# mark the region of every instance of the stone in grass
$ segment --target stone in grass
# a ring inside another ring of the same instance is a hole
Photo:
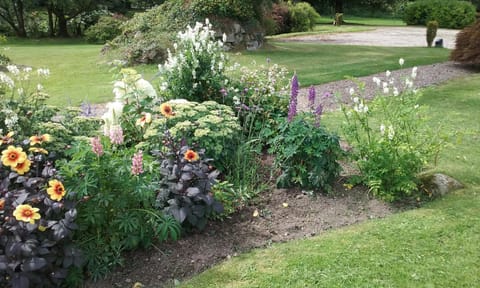
[[[421,179],[423,190],[424,188],[430,197],[438,197],[443,196],[451,192],[464,187],[460,182],[453,178],[447,175],[439,173],[432,174],[427,174],[420,176],[420,181]]]

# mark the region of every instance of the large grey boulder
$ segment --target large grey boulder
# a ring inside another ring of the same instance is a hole
[[[460,182],[453,178],[447,175],[439,173],[432,174],[428,174],[420,176],[420,179],[422,183],[422,186],[431,197],[438,197],[443,196],[453,191],[460,189],[464,187]]]

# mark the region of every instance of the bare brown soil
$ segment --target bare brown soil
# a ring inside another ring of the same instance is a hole
[[[331,195],[311,195],[307,192],[295,189],[274,189],[263,193],[251,204],[224,221],[210,222],[204,231],[189,235],[176,242],[158,243],[150,249],[143,251],[135,251],[125,255],[125,266],[116,270],[106,279],[93,283],[88,283],[85,287],[109,288],[114,287],[132,287],[137,281],[148,287],[171,287],[175,281],[181,281],[205,270],[214,265],[251,249],[268,246],[274,243],[315,236],[329,230],[365,221],[369,219],[384,217],[394,212],[394,208],[369,196],[364,187],[356,187],[349,189],[344,186],[344,178],[340,178],[335,185],[335,192]]]

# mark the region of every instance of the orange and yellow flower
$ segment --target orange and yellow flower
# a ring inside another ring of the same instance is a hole
[[[25,159],[25,161],[17,164],[15,167],[12,167],[12,171],[13,170],[19,174],[19,175],[23,175],[30,170],[31,162],[29,159]]]
[[[196,161],[199,160],[199,155],[195,151],[188,149],[184,154],[184,159],[190,162]]]
[[[14,132],[10,132],[5,135],[6,136],[2,136],[0,137],[1,141],[0,139],[1,144],[10,144],[15,140],[11,137],[14,135]]]
[[[38,147],[32,147],[28,149],[30,150],[28,151],[36,153],[48,154],[48,151],[46,149]]]
[[[27,222],[31,224],[34,224],[35,220],[37,220],[41,218],[40,214],[38,213],[39,209],[40,208],[34,208],[31,206],[27,204],[23,204],[16,207],[15,211],[13,212],[13,216],[15,217],[17,221],[22,221]]]
[[[26,154],[21,147],[16,148],[16,147],[10,145],[6,150],[2,151],[1,162],[2,160],[3,165],[12,167],[16,167],[18,164],[23,162],[26,160],[27,156]]]
[[[147,124],[151,123],[152,119],[152,115],[149,113],[145,113],[141,118],[136,121],[136,125],[143,127],[144,127],[145,124]]]
[[[47,188],[47,192],[51,199],[57,201],[59,201],[65,196],[66,192],[62,183],[63,182],[61,182],[57,180],[50,180],[49,183],[50,188]]]
[[[5,207],[5,198],[1,198],[0,201],[0,211],[3,211]]]
[[[174,113],[172,108],[170,104],[166,103],[162,103],[160,107],[160,110],[161,114],[167,118],[174,116]]]
[[[48,134],[45,134],[41,135],[35,135],[30,137],[30,145],[42,144],[44,142],[50,142],[51,140],[51,136]]]

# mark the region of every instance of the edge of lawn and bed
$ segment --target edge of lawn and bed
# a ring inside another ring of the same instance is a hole
[[[278,244],[235,257],[185,282],[181,287],[399,287],[475,287],[480,275],[478,244],[480,240],[480,177],[476,169],[480,163],[480,117],[477,112],[480,105],[480,75],[456,79],[440,86],[425,89],[420,102],[431,107],[430,123],[445,131],[458,130],[461,134],[461,141],[443,151],[436,170],[451,175],[464,183],[466,188],[434,201],[421,208],[393,215],[381,220],[374,220],[326,233],[317,237]],[[334,115],[324,118],[328,126],[339,119]]]

